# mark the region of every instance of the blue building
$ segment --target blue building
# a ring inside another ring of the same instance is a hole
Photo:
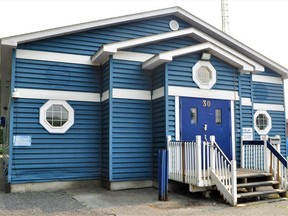
[[[59,187],[78,183],[101,184],[111,189],[116,189],[152,186],[157,178],[158,150],[166,148],[168,136],[174,141],[195,141],[197,135],[201,135],[203,140],[209,140],[209,135],[214,135],[217,142],[229,160],[235,160],[241,166],[241,140],[259,140],[265,136],[281,138],[280,150],[282,154],[286,155],[285,118],[283,80],[287,78],[288,70],[179,7],[169,8],[53,29],[5,38],[1,39],[1,115],[6,117],[4,158],[7,177],[12,191],[31,190],[38,185],[50,187],[57,183]]]

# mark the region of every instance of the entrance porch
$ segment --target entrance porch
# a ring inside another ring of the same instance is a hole
[[[241,146],[241,165],[237,168],[235,157],[230,161],[217,143],[214,135],[212,135],[209,140],[201,140],[201,136],[196,136],[196,141],[172,141],[168,136],[169,172],[169,179],[187,184],[189,184],[189,190],[192,192],[215,189],[219,190],[225,200],[232,205],[236,206],[239,200],[248,197],[259,197],[270,194],[277,194],[281,197],[286,196],[288,187],[287,168],[287,161],[280,153],[280,138],[276,137],[259,141],[242,141]],[[258,189],[264,186],[270,186],[269,190]]]

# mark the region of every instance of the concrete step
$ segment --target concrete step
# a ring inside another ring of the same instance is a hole
[[[279,182],[277,181],[258,181],[260,182],[255,182],[243,183],[239,183],[237,184],[237,188],[250,188],[254,187],[269,186],[273,186],[279,184]]]
[[[241,193],[237,194],[237,198],[239,199],[240,198],[245,198],[256,197],[268,195],[273,194],[281,194],[287,192],[284,190],[279,189],[275,189],[273,190],[261,191],[249,192],[245,193]]]

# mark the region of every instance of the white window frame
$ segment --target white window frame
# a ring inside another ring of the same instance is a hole
[[[54,100],[49,100],[40,108],[39,123],[50,133],[65,133],[74,123],[74,110],[66,101]],[[46,119],[46,115],[47,111],[52,105],[62,105],[68,112],[68,119],[66,123],[60,127],[55,127],[50,124]]]
[[[202,61],[200,60],[193,66],[192,71],[192,77],[194,81],[198,86],[201,89],[211,89],[214,85],[216,82],[216,70],[213,66],[209,61]],[[201,67],[207,67],[211,72],[211,79],[207,84],[203,84],[198,78],[198,72]]]
[[[272,119],[268,112],[264,110],[257,110],[254,114],[254,128],[256,132],[260,135],[267,135],[270,131],[272,128]],[[266,116],[267,118],[267,126],[264,130],[260,130],[257,126],[256,121],[257,116],[259,115],[262,114]]]

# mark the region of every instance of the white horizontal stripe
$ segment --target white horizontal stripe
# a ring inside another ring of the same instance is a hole
[[[144,62],[154,56],[151,54],[142,53],[132,52],[122,51],[118,51],[117,53],[113,55],[113,57],[114,59],[125,60],[141,62]]]
[[[152,100],[160,98],[164,96],[164,87],[161,87],[155,90],[153,90],[152,99]]]
[[[278,111],[283,111],[285,110],[283,105],[273,104],[266,104],[258,103],[254,103],[253,106],[254,110],[263,110]]]
[[[142,90],[126,89],[120,89],[114,88],[113,91],[113,98],[128,99],[148,100],[151,100],[151,91]]]
[[[91,102],[100,102],[100,94],[98,93],[77,92],[71,91],[63,91],[49,90],[35,89],[15,88],[13,93],[12,96],[14,98],[24,98],[35,99],[62,100],[84,101]]]
[[[17,49],[16,52],[16,58],[25,59],[35,60],[50,61],[60,62],[67,63],[81,64],[88,65],[98,65],[91,62],[90,56],[77,55],[73,54],[69,54],[50,52],[39,51],[25,50]]]
[[[257,75],[253,74],[252,77],[252,81],[257,82],[269,83],[276,84],[283,84],[283,82],[282,78],[277,77],[265,76],[261,75]]]
[[[106,90],[106,91],[102,93],[101,101],[103,101],[101,102],[105,101],[109,99],[109,90]]]
[[[186,87],[170,86],[169,85],[168,92],[169,96],[183,96],[201,98],[221,99],[230,100],[239,100],[238,92],[234,91],[218,90],[213,90],[199,89]]]
[[[241,98],[241,105],[244,106],[252,106],[252,103],[251,98]]]

